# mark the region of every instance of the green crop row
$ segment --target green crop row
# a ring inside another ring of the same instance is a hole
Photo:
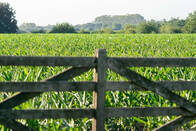
[[[96,49],[105,48],[107,51],[108,56],[149,57],[196,57],[196,34],[187,34],[171,35],[163,34],[159,35],[155,34],[137,34],[133,35],[123,34],[49,34],[0,34],[0,55],[47,56],[94,56]],[[68,108],[66,109],[75,108],[92,108],[92,92],[51,92],[49,93],[44,93],[40,96],[26,102],[14,108],[17,109],[45,109]],[[178,106],[174,103],[172,103],[165,99],[151,92],[129,91],[121,92],[118,91],[114,92],[106,92],[105,106],[110,107],[163,107]],[[52,76],[62,71],[68,67],[32,67],[0,66],[0,81],[40,81]],[[139,68],[135,67],[131,69],[148,78],[154,81],[161,80],[188,80],[186,81],[196,80],[196,68],[190,68],[186,67],[180,68],[168,68],[164,67],[158,68],[143,67]],[[90,130],[92,122],[86,118],[84,119],[64,119],[26,120],[17,120],[31,127],[41,130]],[[138,118],[134,117],[120,118],[107,118],[105,121],[105,130],[126,130],[135,129],[136,123],[141,123],[145,124],[145,128],[153,129],[177,117],[166,117],[146,117]],[[76,81],[93,80],[93,72],[91,69],[90,71],[70,80],[71,81]],[[196,101],[196,91],[184,91],[182,92],[175,92],[177,93],[193,102]],[[107,80],[126,81],[126,79],[115,73],[109,70],[108,71]],[[12,93],[0,93],[0,101],[14,94]],[[184,128],[189,128],[194,122],[191,123],[184,126]],[[1,125],[1,130],[9,130],[2,126]]]

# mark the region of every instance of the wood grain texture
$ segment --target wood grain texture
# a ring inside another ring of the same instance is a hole
[[[160,84],[173,91],[178,91],[191,90],[195,91],[196,89],[196,81],[156,81],[156,83]],[[147,90],[138,86],[133,83],[129,82],[120,82],[112,81],[108,81],[106,84],[106,90],[109,91],[147,91]]]
[[[101,50],[97,50],[96,54],[97,60],[97,66],[94,73],[94,81],[98,83],[97,84],[96,91],[93,92],[93,108],[96,109],[96,115],[94,119],[93,118],[92,126],[92,130],[95,131],[104,131],[104,122],[105,116],[104,112],[105,104],[105,97],[106,79],[107,59],[107,54],[105,49],[99,49]]]
[[[193,116],[194,114],[182,108],[178,107],[136,107],[138,108],[134,107],[136,108],[106,108],[105,111],[105,116],[108,117],[144,117],[149,116],[153,117],[158,116],[177,116],[181,115],[188,116]]]
[[[120,62],[125,66],[132,67],[196,67],[196,58],[137,58],[123,57],[125,58],[121,57],[110,57],[107,59],[116,60]]]
[[[91,118],[95,117],[95,110],[93,109],[45,109],[25,110],[10,110],[0,109],[0,119],[5,118],[5,116],[10,119],[50,119],[69,118]]]
[[[96,83],[94,82],[90,82],[86,81],[78,82],[55,81],[51,82],[49,81],[45,81],[47,82],[0,82],[0,92],[41,92],[58,91],[56,92],[63,91],[94,91],[96,86]]]
[[[0,56],[0,65],[5,66],[11,66],[9,65],[16,66],[65,66],[82,67],[95,67],[95,63],[96,59],[95,57],[61,57],[43,56]]]
[[[4,125],[4,126],[13,130],[14,131],[35,131],[37,130],[28,127],[10,118],[6,116],[5,116],[1,119],[0,120],[0,124]],[[5,115],[4,113],[3,115]]]
[[[0,82],[0,92],[40,92],[59,91],[94,91],[96,87],[96,82],[91,82],[87,81],[77,82],[56,81],[50,82],[52,81],[48,81],[44,82]],[[169,89],[173,91],[196,90],[196,81],[157,81],[155,82],[161,84],[164,86],[169,87]],[[106,91],[147,91],[146,89],[139,87],[133,83],[129,82],[116,82],[108,81],[110,82],[106,82]]]

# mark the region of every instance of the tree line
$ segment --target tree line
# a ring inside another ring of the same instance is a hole
[[[186,19],[173,18],[169,20],[156,21],[154,20],[146,21],[143,16],[142,16],[138,14],[116,15],[113,16],[107,15],[102,16],[95,18],[94,22],[89,23],[80,25],[76,25],[74,26],[68,23],[60,23],[55,25],[39,26],[38,26],[34,23],[24,23],[18,27],[17,25],[17,21],[15,18],[15,11],[8,3],[4,3],[0,2],[0,33],[196,33],[196,11],[190,13]]]
[[[102,19],[98,19],[99,24],[103,25],[102,26],[102,27],[97,30],[93,30],[92,28],[89,29],[88,27],[82,26],[78,29],[76,25],[76,30],[81,33],[123,33],[196,33],[196,11],[192,12],[194,13],[190,13],[186,19],[172,18],[169,20],[156,21],[154,20],[146,21],[145,19],[141,19],[135,23],[118,23],[114,20],[116,19],[112,19],[113,23],[110,24],[110,26],[103,26],[106,23],[104,19],[109,19],[105,16],[100,18],[102,18]],[[132,17],[132,19],[135,19],[141,16],[139,15],[136,16],[138,17]],[[122,16],[121,19],[123,21],[124,16]],[[94,20],[96,21],[95,23],[98,21]],[[110,15],[109,18],[111,17]]]

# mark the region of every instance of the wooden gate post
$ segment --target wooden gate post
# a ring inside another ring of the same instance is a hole
[[[92,130],[95,131],[104,131],[104,115],[105,99],[105,95],[106,79],[107,61],[107,54],[105,49],[100,49],[96,51],[97,65],[94,71],[94,81],[98,82],[97,83],[96,89],[93,93],[93,107],[96,111],[95,118],[93,118],[92,126]]]

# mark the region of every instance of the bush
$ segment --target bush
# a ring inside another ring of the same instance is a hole
[[[160,32],[163,33],[182,33],[182,31],[180,27],[176,25],[168,24],[164,24],[166,25],[162,25],[160,29]]]
[[[105,28],[103,31],[103,33],[109,34],[113,34],[115,32],[110,28]]]
[[[51,33],[76,33],[76,32],[73,26],[67,23],[63,23],[61,24],[56,24],[52,29],[50,32]]]
[[[135,25],[127,24],[123,26],[123,32],[126,33],[136,33],[136,26]]]
[[[46,33],[46,31],[41,29],[42,30],[37,30],[30,32],[33,33]]]
[[[90,34],[91,32],[87,30],[81,29],[80,29],[79,33],[82,34]]]
[[[95,34],[114,34],[115,32],[110,28],[105,28],[105,29],[93,31],[90,33]]]
[[[189,14],[188,19],[187,17],[186,23],[184,27],[184,32],[189,33],[196,33],[196,11],[192,12],[194,13]]]
[[[159,28],[157,24],[153,22],[142,22],[144,23],[140,23],[137,27],[137,32],[140,33],[158,33],[159,32]]]

